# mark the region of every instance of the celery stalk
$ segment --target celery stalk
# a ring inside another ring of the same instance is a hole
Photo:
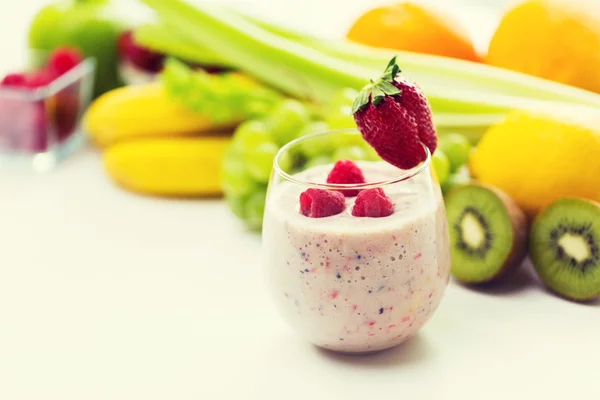
[[[534,99],[566,102],[596,107],[600,107],[600,95],[570,86],[516,72],[472,62],[444,57],[395,50],[374,48],[342,40],[326,40],[318,38],[262,20],[221,9],[221,18],[240,18],[272,34],[321,52],[332,57],[369,70],[369,76],[375,76],[379,70],[392,56],[396,55],[404,73],[419,83],[430,99],[445,99],[449,101],[439,101],[440,105],[453,102],[453,96],[447,96],[449,89],[455,92],[474,92],[481,93],[480,98],[473,98],[470,111],[477,111],[485,113],[494,112],[494,108],[485,108],[490,95],[504,95]],[[206,47],[196,41],[185,40],[186,45],[191,48],[196,44],[200,55],[193,61],[204,62],[208,59],[220,59],[214,52],[210,52]],[[178,36],[177,41],[172,37],[164,43],[172,42],[173,49],[180,42],[184,40],[183,36]],[[171,34],[178,29],[165,30],[165,35]],[[228,65],[227,59],[223,56],[220,63]],[[204,29],[201,34],[207,34]]]
[[[134,35],[135,41],[145,48],[190,62],[194,62],[203,65],[210,65],[227,67],[230,65],[222,58],[212,52],[187,40],[185,36],[178,35],[177,31],[169,29],[163,24],[144,24],[135,28]]]
[[[176,29],[190,41],[213,52],[228,61],[231,65],[288,94],[299,98],[312,100],[318,102],[326,102],[338,90],[345,87],[358,88],[362,87],[372,75],[371,71],[323,54],[311,48],[270,33],[258,27],[244,19],[213,4],[202,2],[193,5],[181,0],[141,0],[146,4],[153,8],[170,29]]]
[[[397,56],[398,62],[405,74],[418,82],[425,91],[432,92],[435,88],[480,91],[486,93],[502,94],[537,99],[570,102],[600,108],[600,95],[582,89],[525,74],[483,64],[445,57],[388,49],[375,48],[343,40],[327,40],[318,38],[251,17],[246,17],[246,19],[271,32],[311,47],[331,56],[368,68],[377,70],[387,63],[393,56]]]
[[[293,36],[292,40],[267,31],[248,20],[221,7],[206,3],[199,3],[193,6],[183,0],[142,0],[156,11],[169,30],[177,31],[178,36],[221,57],[236,68],[292,96],[326,103],[334,93],[343,88],[361,89],[371,76],[377,76],[382,65],[387,63],[388,51],[347,43],[337,44],[287,32],[281,28],[275,29],[277,33]],[[545,111],[550,107],[567,108],[576,104],[600,108],[599,96],[581,90],[478,64],[438,57],[402,52],[394,52],[400,54],[401,67],[406,71],[405,65],[415,68],[415,74],[406,73],[422,87],[431,104],[434,115],[502,115],[514,109]],[[328,52],[337,56],[327,55],[323,52]]]

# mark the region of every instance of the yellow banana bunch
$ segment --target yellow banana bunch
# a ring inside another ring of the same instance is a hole
[[[218,125],[212,122],[209,117],[194,112],[170,98],[162,84],[158,82],[123,87],[108,92],[97,99],[91,104],[83,118],[82,123],[83,129],[92,142],[101,148],[123,140],[158,137],[195,136],[230,129],[240,121],[231,121]]]
[[[155,138],[137,141],[129,141],[118,143],[105,150],[103,158],[105,168],[114,181],[119,185],[129,190],[140,193],[152,195],[185,197],[194,196],[216,196],[221,195],[220,177],[222,156],[229,143],[229,137],[190,137],[188,138]]]
[[[193,197],[221,196],[220,178],[221,158],[230,141],[230,133],[239,120],[215,125],[209,117],[191,111],[170,98],[161,83],[154,82],[115,89],[101,96],[89,107],[82,121],[83,130],[93,143],[102,149],[105,169],[114,182],[121,187],[137,193],[161,196]]]

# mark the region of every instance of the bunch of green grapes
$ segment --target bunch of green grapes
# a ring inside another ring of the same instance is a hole
[[[361,160],[379,160],[378,154],[359,136],[342,130],[356,128],[351,112],[351,106],[358,92],[351,90],[341,90],[317,119],[302,102],[291,99],[285,99],[269,114],[260,119],[246,121],[239,126],[234,133],[232,143],[223,160],[221,180],[226,202],[237,217],[244,221],[250,229],[261,229],[267,188],[275,156],[279,149],[288,142],[305,135],[333,130],[341,130],[337,134],[323,136],[322,140],[312,140],[309,146],[301,146],[300,151],[281,161],[281,168],[287,172],[294,172],[318,165],[328,164],[340,159]]]
[[[281,146],[298,137],[304,132],[311,121],[311,114],[305,105],[298,101],[291,99],[285,99],[268,115],[260,119],[246,121],[239,126],[234,133],[232,142],[223,159],[221,180],[226,202],[237,217],[241,219],[252,229],[259,229],[262,224],[267,187],[275,156]],[[290,166],[282,165],[282,168],[290,168],[293,160],[289,160]]]
[[[296,100],[286,99],[280,102],[272,112],[260,119],[246,121],[240,125],[234,133],[232,143],[223,160],[222,177],[222,185],[226,201],[233,213],[251,229],[259,230],[262,225],[267,189],[275,156],[280,148],[287,143],[301,136],[319,132],[334,131],[338,132],[308,141],[306,146],[300,146],[299,151],[280,161],[281,169],[291,173],[319,165],[330,164],[341,159],[378,161],[381,157],[355,132],[356,126],[351,111],[352,104],[358,93],[351,89],[345,89],[336,94],[317,119],[306,105]],[[468,178],[465,167],[471,148],[469,141],[459,134],[448,134],[440,136],[438,148],[433,156],[432,162],[444,192]]]
[[[470,179],[470,175],[467,166],[468,159],[472,149],[470,141],[464,136],[457,133],[447,133],[439,136],[438,142],[438,146],[432,157],[432,163],[434,167],[443,192],[446,193],[454,187],[463,183],[467,183]]]

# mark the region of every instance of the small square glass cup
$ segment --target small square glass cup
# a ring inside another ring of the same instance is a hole
[[[37,171],[44,171],[50,169],[73,152],[83,144],[84,139],[80,129],[81,118],[92,97],[96,64],[94,59],[89,58],[82,61],[78,65],[45,86],[33,89],[4,87],[0,87],[0,164],[25,163]],[[43,65],[49,53],[38,51],[31,51],[30,62],[31,67]],[[2,71],[2,77],[11,72],[31,72],[16,68],[9,71]]]

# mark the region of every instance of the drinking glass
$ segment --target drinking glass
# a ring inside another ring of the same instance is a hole
[[[262,236],[263,263],[272,297],[279,312],[292,328],[316,346],[335,351],[351,353],[373,352],[396,346],[412,336],[428,321],[440,303],[448,283],[450,262],[448,231],[442,194],[431,164],[428,150],[426,160],[411,170],[402,170],[382,161],[355,129],[320,133],[299,138],[282,147],[276,156],[267,195]],[[311,218],[300,213],[299,195],[310,188],[350,193],[379,188],[392,200],[394,210],[392,215],[378,218],[352,216],[352,209],[357,197],[353,195],[345,197],[345,210],[339,214],[321,218]],[[364,173],[366,184],[327,184],[327,176],[336,160],[352,158]]]

